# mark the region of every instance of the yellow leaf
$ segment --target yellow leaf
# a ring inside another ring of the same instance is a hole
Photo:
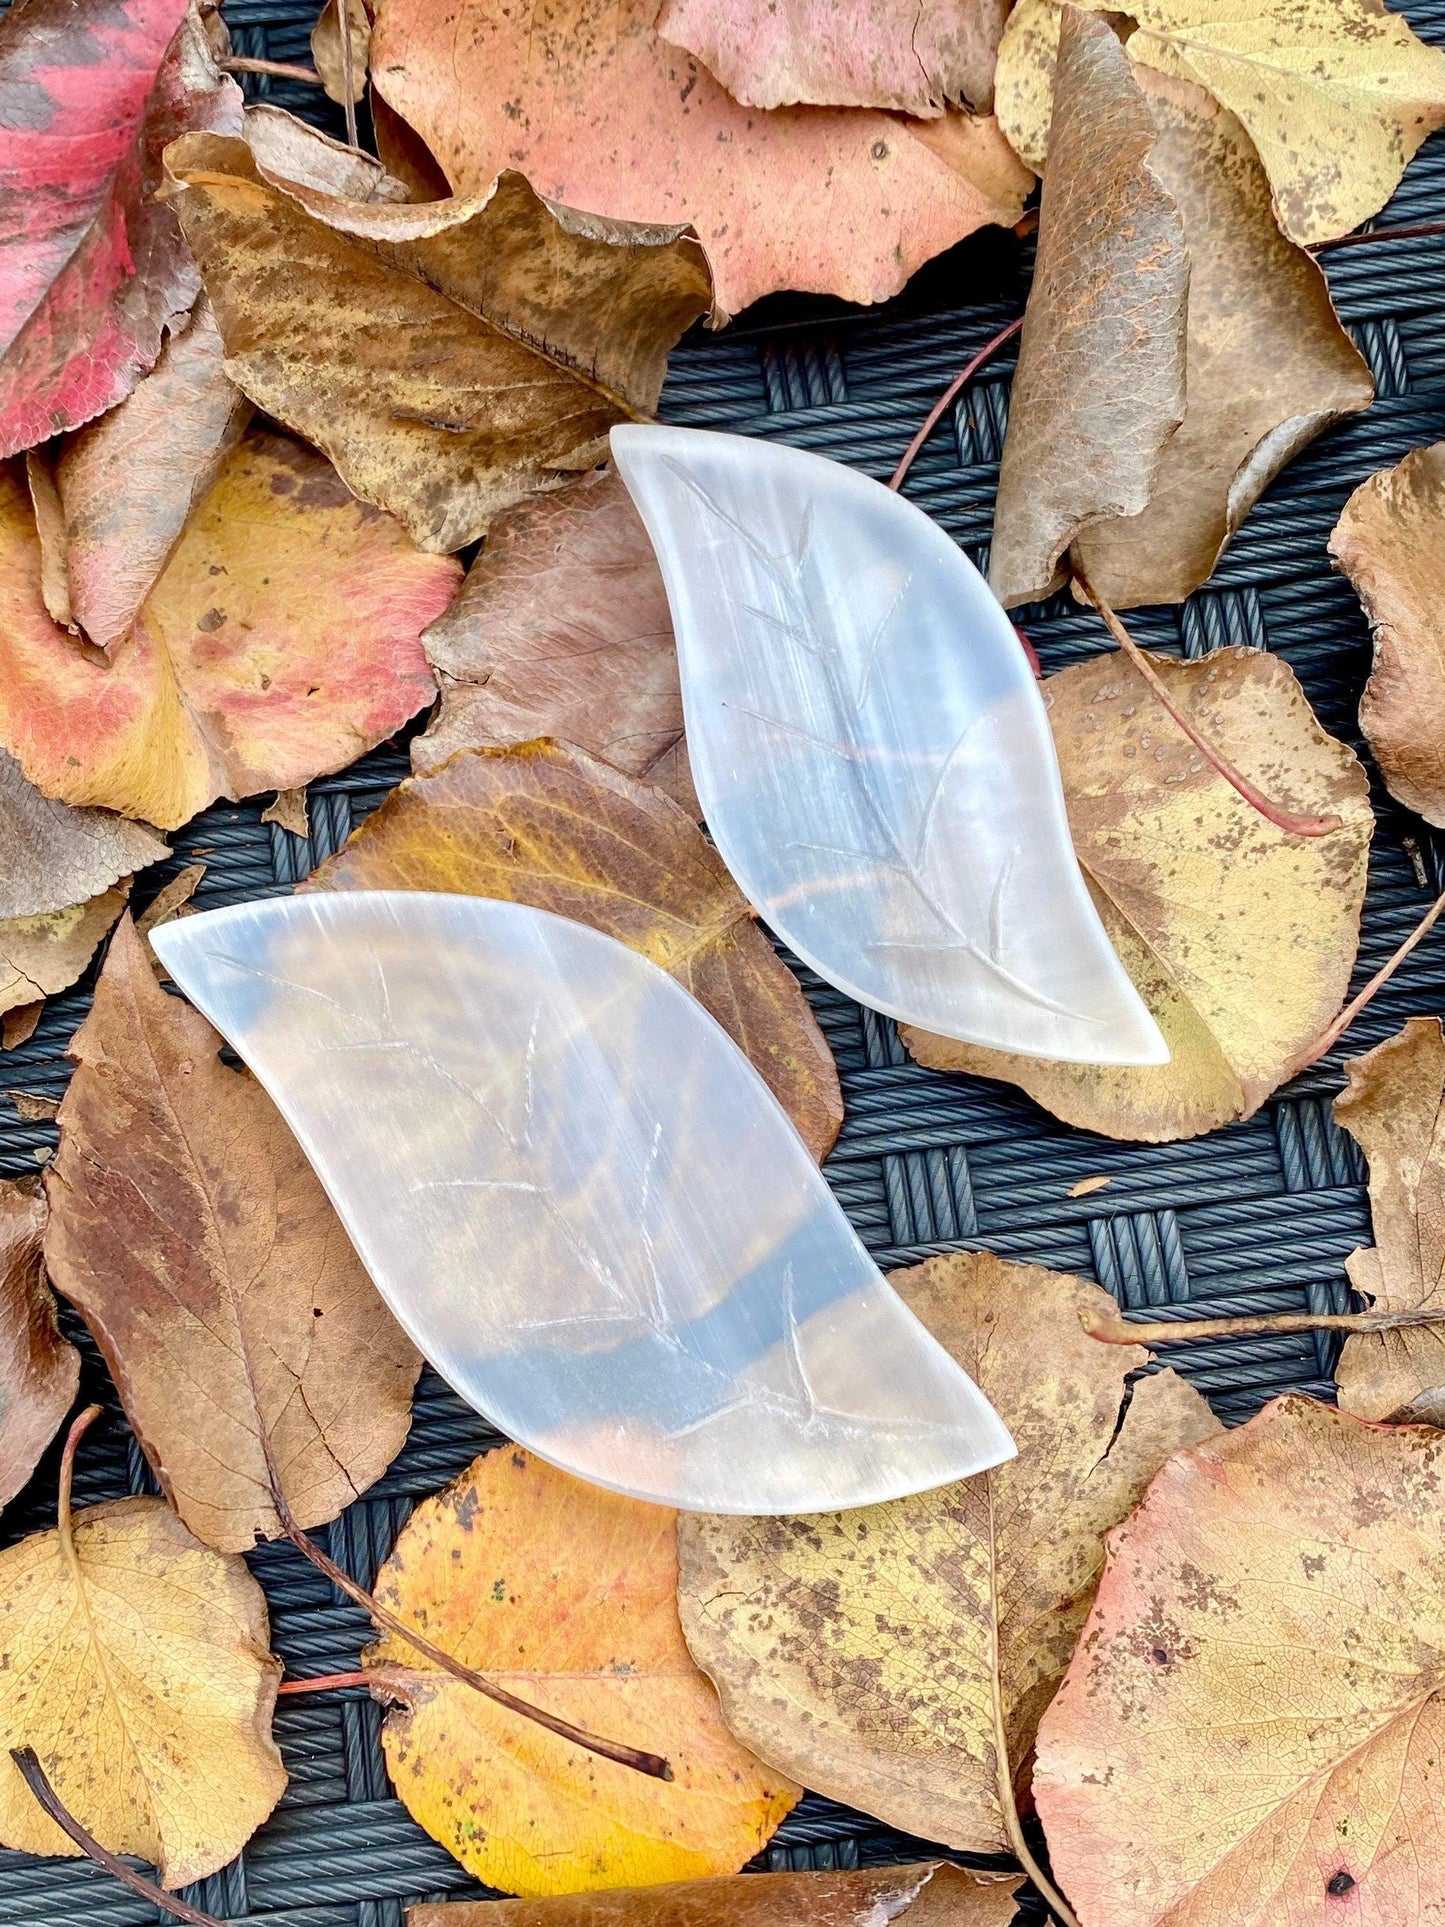
[[[533,1703],[589,1730],[668,1757],[674,1778],[666,1784],[581,1750],[433,1667],[404,1642],[388,1636],[363,1657],[385,1695],[403,1700],[382,1729],[386,1758],[395,1787],[414,1817],[480,1879],[505,1891],[529,1895],[654,1884],[736,1871],[759,1851],[801,1790],[751,1757],[724,1729],[714,1692],[689,1658],[677,1617],[674,1513],[572,1479],[517,1448],[487,1453],[446,1490],[417,1509],[377,1578],[376,1598],[448,1652]]]
[[[1127,1375],[1147,1361],[1142,1347],[1106,1348],[1084,1335],[1079,1313],[1114,1303],[1093,1284],[965,1252],[893,1274],[889,1282],[988,1395],[1016,1439],[1019,1457],[979,1477],[882,1505],[808,1518],[735,1518],[685,1514],[679,1519],[680,1603],[688,1646],[718,1687],[729,1727],[762,1756],[824,1794],[857,1805],[904,1830],[972,1851],[1008,1850],[1018,1843],[1010,1779],[1025,1763],[1038,1719],[1068,1661],[1103,1561],[1103,1533],[1125,1515],[1169,1452],[1218,1430],[1205,1402],[1170,1370],[1140,1380],[1120,1420]]]

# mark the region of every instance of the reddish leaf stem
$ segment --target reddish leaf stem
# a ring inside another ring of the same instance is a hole
[[[1309,1068],[1328,1052],[1433,927],[1445,911],[1445,894],[1441,894],[1413,930],[1386,963],[1362,988],[1325,1030],[1287,1065],[1284,1082]]]
[[[37,1802],[58,1827],[93,1861],[145,1901],[196,1927],[223,1927],[222,1923],[145,1878],[100,1844],[68,1811],[53,1788],[35,1751],[28,1746],[10,1749],[10,1756]]]
[[[1312,245],[1307,251],[1316,254],[1341,248],[1394,240],[1414,239],[1445,235],[1445,221],[1432,221],[1384,228],[1348,234]]]
[[[1081,1321],[1088,1336],[1111,1345],[1186,1343],[1210,1339],[1266,1335],[1289,1335],[1322,1329],[1358,1334],[1445,1324],[1445,1307],[1418,1307],[1398,1312],[1371,1310],[1354,1313],[1287,1313],[1176,1321],[1127,1321],[1120,1313],[1081,1313]]]
[[[1109,633],[1174,722],[1213,767],[1262,817],[1288,833],[1309,837],[1325,836],[1342,827],[1339,815],[1315,815],[1292,812],[1268,798],[1221,753],[1175,703],[1157,670],[1114,612],[1094,588],[1081,562],[1073,555],[1070,559],[1073,577],[1085,601],[1099,614]]]
[[[220,57],[216,63],[222,71],[265,74],[275,77],[294,80],[319,87],[323,84],[317,70],[302,65],[260,58],[226,55]]]
[[[1019,317],[989,340],[953,379],[933,407],[908,446],[886,485],[894,491],[898,490],[920,451],[949,406],[983,364],[1020,331],[1023,325],[1023,317]]]
[[[278,1696],[293,1696],[302,1694],[357,1687],[370,1688],[375,1682],[374,1675],[361,1671],[352,1671],[319,1676],[285,1680],[278,1686]]]

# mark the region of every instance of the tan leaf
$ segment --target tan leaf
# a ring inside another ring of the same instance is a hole
[[[1342,817],[1341,829],[1309,838],[1276,827],[1212,769],[1120,655],[1103,655],[1054,675],[1044,684],[1076,851],[1110,937],[1170,1045],[1171,1062],[1158,1068],[1094,1067],[998,1054],[903,1027],[907,1049],[927,1066],[1006,1078],[1065,1121],[1106,1134],[1154,1142],[1192,1136],[1254,1111],[1289,1074],[1293,1060],[1337,1012],[1348,986],[1357,940],[1373,821],[1365,773],[1353,752],[1321,730],[1289,665],[1267,653],[1231,647],[1195,661],[1151,658],[1173,700],[1235,765],[1288,809]]]
[[[940,116],[949,102],[987,112],[992,103],[994,67],[1009,0],[835,0],[677,0],[666,0],[655,27],[660,37],[695,55],[739,103],[769,109],[795,104],[876,107],[924,117]]]
[[[425,1903],[407,1909],[407,1927],[781,1927],[884,1927],[885,1922],[906,1920],[913,1927],[1011,1927],[1020,1876],[969,1872],[945,1862],[846,1871],[756,1874],[525,1901],[470,1901]]]
[[[25,457],[26,478],[41,551],[40,586],[45,609],[55,623],[75,632],[71,591],[67,564],[64,513],[61,505],[50,453],[36,447],[27,451]]]
[[[1329,540],[1331,556],[1356,587],[1374,634],[1374,664],[1360,704],[1359,721],[1390,792],[1433,824],[1445,827],[1445,624],[1441,621],[1442,560],[1445,556],[1445,442],[1411,451],[1396,467],[1375,473],[1352,493]]]
[[[1411,1018],[1397,1035],[1346,1065],[1347,1085],[1333,1106],[1336,1119],[1355,1138],[1367,1158],[1375,1246],[1356,1250],[1346,1262],[1350,1281],[1382,1311],[1408,1310],[1445,1303],[1445,1100],[1445,1035],[1437,1018]],[[1422,1420],[1445,1427],[1445,1327],[1423,1327],[1347,1337],[1336,1368],[1340,1405],[1360,1417],[1373,1420]]]
[[[304,785],[295,788],[279,791],[273,801],[261,813],[261,821],[269,823],[277,823],[292,834],[305,838],[309,836],[308,793]]]
[[[0,1180],[0,1507],[8,1503],[24,1486],[74,1400],[79,1381],[79,1354],[59,1333],[54,1300],[45,1276],[41,1250],[47,1210],[37,1180]]]
[[[1003,203],[915,139],[906,121],[870,110],[796,108],[761,115],[736,103],[698,62],[656,35],[657,0],[558,0],[539,35],[528,10],[431,0],[407,0],[378,10],[372,50],[374,86],[420,135],[458,191],[481,191],[505,166],[520,169],[544,196],[618,220],[694,226],[711,263],[719,309],[731,314],[774,289],[816,290],[867,303],[895,293],[919,265],[988,221],[1014,223],[1022,210],[1022,192]]]
[[[17,1048],[33,1035],[44,1009],[44,1002],[42,998],[28,1004],[14,1007],[0,1014],[0,1050],[7,1051]]]
[[[314,871],[302,888],[428,889],[527,903],[590,925],[627,944],[682,982],[746,1052],[818,1159],[827,1154],[842,1121],[842,1104],[835,1065],[793,974],[783,965],[715,851],[688,816],[663,794],[566,745],[541,740],[511,749],[463,751],[434,772],[404,781],[337,854]]]
[[[8,1755],[9,1747],[32,1746],[65,1807],[108,1849],[154,1863],[167,1887],[190,1883],[229,1863],[272,1810],[287,1781],[270,1729],[281,1668],[269,1652],[265,1597],[241,1560],[203,1547],[161,1499],[136,1496],[87,1508],[72,1521],[64,1485],[58,1530],[33,1535],[0,1553],[0,1839],[12,1849],[48,1856],[80,1851],[41,1810]]]
[[[20,1117],[27,1122],[48,1122],[53,1120],[58,1112],[60,1100],[12,1089],[7,1092],[7,1096]]]
[[[1227,541],[1274,475],[1329,423],[1369,405],[1375,391],[1369,369],[1335,315],[1324,274],[1312,258],[1283,238],[1274,220],[1267,180],[1240,122],[1192,83],[1134,70],[1160,134],[1148,162],[1180,210],[1190,262],[1184,421],[1164,446],[1145,510],[1121,520],[1096,522],[1082,530],[1075,545],[1095,589],[1115,608],[1183,600],[1209,578]]]
[[[207,867],[204,863],[197,862],[186,866],[161,889],[145,910],[135,920],[135,929],[140,938],[148,940],[152,931],[183,913],[200,884]]]
[[[246,108],[243,132],[258,167],[268,179],[353,203],[403,202],[410,198],[406,185],[373,156],[331,138],[283,109],[262,103]]]
[[[383,1694],[403,1702],[382,1728],[388,1771],[411,1815],[479,1878],[505,1891],[530,1896],[661,1883],[735,1871],[761,1849],[801,1790],[754,1759],[726,1732],[713,1691],[689,1658],[678,1622],[674,1513],[576,1480],[515,1447],[484,1454],[450,1487],[417,1508],[376,1579],[376,1598],[447,1652],[557,1716],[669,1759],[673,1778],[663,1783],[581,1749],[504,1709],[389,1637],[362,1656]]]
[[[1001,465],[989,583],[1007,607],[1038,598],[1058,582],[1058,559],[1084,528],[1101,520],[1138,514],[1149,502],[1165,443],[1184,417],[1186,321],[1190,261],[1180,212],[1150,163],[1158,132],[1119,40],[1106,22],[1073,8],[1064,9],[1052,151],[1044,175],[1036,271],[1026,313]]]
[[[129,895],[129,878],[89,899],[50,912],[0,921],[0,1014],[27,1008],[70,986],[80,975],[122,911]]]
[[[1276,1400],[1249,1423],[1176,1455],[1157,1475],[1135,1515],[1110,1537],[1108,1566],[1069,1673],[1040,1729],[1034,1787],[1055,1871],[1085,1927],[1325,1927],[1344,1920],[1417,1927],[1445,1912],[1445,1812],[1438,1787],[1445,1732],[1445,1441],[1428,1427],[1375,1428],[1330,1407],[1296,1397]]]
[[[145,944],[126,920],[115,935],[90,1014],[69,1048],[77,1067],[59,1115],[61,1147],[46,1181],[52,1206],[45,1254],[52,1281],[86,1318],[163,1489],[196,1535],[223,1550],[241,1550],[281,1530],[270,1499],[266,1448],[301,1525],[327,1521],[379,1477],[404,1442],[420,1359],[379,1299],[297,1144],[258,1084],[218,1062],[219,1039],[202,1017],[155,982]]]
[[[1023,1768],[1039,1718],[1068,1662],[1103,1562],[1103,1533],[1127,1513],[1168,1453],[1219,1429],[1203,1400],[1171,1371],[1141,1379],[1126,1402],[1126,1377],[1148,1360],[1144,1349],[1102,1347],[1084,1335],[1080,1312],[1114,1305],[1095,1285],[983,1254],[959,1253],[892,1275],[889,1281],[992,1401],[1019,1446],[1018,1458],[974,1479],[878,1506],[807,1518],[732,1518],[685,1514],[679,1518],[680,1604],[688,1647],[718,1687],[728,1725],[755,1752],[824,1794],[858,1805],[903,1830],[977,1852],[1005,1850],[1017,1843],[1011,1780]]]
[[[1061,18],[1059,0],[1016,0],[1001,38],[996,65],[994,107],[1002,131],[1017,155],[1039,174],[1043,172],[1047,156]],[[1112,24],[1119,16],[1106,14]]]
[[[169,852],[163,840],[147,828],[101,810],[76,808],[45,796],[26,779],[15,759],[0,749],[0,919],[36,916],[67,909],[110,888],[122,878],[164,858]]]
[[[364,0],[326,0],[312,30],[310,44],[313,60],[327,94],[333,101],[344,102],[347,97],[346,63],[341,30],[342,8],[344,4],[351,45],[351,100],[358,103],[366,94],[371,30],[370,14]]]
[[[506,512],[493,527],[454,605],[427,630],[423,642],[442,689],[442,705],[429,730],[412,744],[413,769],[431,771],[461,747],[502,746],[548,735],[575,744],[633,776],[661,787],[694,817],[700,815],[683,742],[683,717],[670,610],[652,545],[620,477],[610,473],[586,477]]]
[[[414,201],[433,201],[448,197],[452,190],[440,167],[418,134],[373,88],[370,103],[377,152],[389,175],[406,187],[406,198]]]
[[[270,173],[242,141],[202,137],[175,143],[168,151],[182,226],[201,267],[227,347],[227,371],[253,400],[323,448],[356,493],[396,513],[424,547],[453,550],[481,534],[494,514],[570,470],[588,469],[604,458],[608,428],[654,407],[672,343],[712,302],[706,265],[697,243],[681,231],[608,222],[541,201],[520,174],[504,173],[474,194],[435,204],[350,203]]]

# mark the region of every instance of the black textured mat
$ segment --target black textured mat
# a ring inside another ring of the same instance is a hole
[[[1277,1096],[1253,1119],[1185,1144],[1152,1147],[1112,1142],[1062,1126],[1008,1086],[925,1071],[906,1059],[892,1025],[799,971],[839,1061],[848,1115],[826,1173],[864,1240],[886,1270],[940,1250],[979,1246],[1095,1277],[1133,1311],[1188,1303],[1197,1315],[1347,1305],[1344,1256],[1370,1236],[1361,1160],[1329,1114],[1342,1060],[1391,1034],[1409,1014],[1445,1011],[1445,926],[1422,944],[1333,1057]],[[1255,509],[1209,585],[1180,608],[1140,611],[1130,624],[1148,646],[1197,656],[1225,642],[1274,649],[1294,667],[1327,728],[1360,747],[1354,712],[1369,662],[1368,634],[1351,587],[1331,570],[1324,544],[1345,497],[1368,473],[1445,434],[1445,237],[1338,251],[1324,257],[1336,300],[1376,375],[1375,406],[1311,445]],[[778,298],[718,337],[697,331],[675,352],[662,410],[668,420],[790,440],[885,477],[946,380],[1023,304],[1028,250],[989,233],[927,267],[898,301],[877,312]],[[378,1740],[381,1712],[361,1692],[282,1704],[276,1729],[292,1782],[277,1812],[234,1865],[190,1891],[197,1905],[226,1918],[300,1927],[399,1927],[406,1902],[482,1891],[391,1797]],[[263,800],[210,810],[174,838],[174,859],[140,879],[138,906],[186,861],[205,861],[200,907],[289,890],[407,771],[405,747],[393,744],[312,787],[310,841],[259,821]],[[430,1374],[424,1375],[407,1446],[386,1477],[327,1534],[335,1558],[366,1582],[413,1504],[461,1469],[494,1434]],[[1013,362],[1005,355],[985,371],[915,465],[907,489],[979,562],[985,558]],[[270,1602],[275,1648],[292,1674],[353,1667],[367,1623],[287,1546],[250,1556]],[[1377,782],[1378,823],[1356,983],[1385,961],[1445,881],[1432,834],[1390,802]],[[37,1927],[129,1927],[163,1918],[88,1864],[0,1852],[0,1922]],[[1332,1344],[1311,1336],[1212,1345],[1168,1354],[1233,1422],[1286,1387],[1331,1397]],[[61,1093],[66,1042],[86,1010],[93,976],[49,1005],[32,1040],[0,1060],[0,1172],[33,1172],[55,1145],[54,1127],[21,1121],[5,1092]],[[763,1861],[773,1867],[848,1866],[917,1850],[877,1823],[810,1795],[784,1824]],[[95,1352],[66,1313],[87,1358],[83,1391],[106,1405],[108,1419],[87,1438],[76,1486],[80,1504],[148,1488],[146,1468]],[[309,62],[309,5],[237,0],[225,8],[238,53]],[[1097,620],[1060,599],[1021,617],[1047,671],[1105,646]],[[1445,136],[1425,148],[1379,226],[1445,213]],[[54,1522],[55,1450],[5,1518],[3,1540]],[[340,131],[340,111],[296,83],[262,79],[247,88]],[[1404,9],[1423,36],[1445,44],[1445,0],[1415,0]],[[1108,1188],[1076,1201],[1069,1187],[1102,1173]]]

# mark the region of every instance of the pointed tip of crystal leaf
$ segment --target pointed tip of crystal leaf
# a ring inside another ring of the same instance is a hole
[[[674,617],[691,769],[711,834],[748,899],[797,954],[840,990],[904,1023],[1000,1051],[1101,1064],[1163,1064],[1170,1055],[1156,1024],[1109,942],[1075,858],[1045,705],[1009,619],[967,557],[928,516],[878,482],[819,456],[761,440],[641,423],[612,430],[612,454],[656,548]]]
[[[869,1259],[785,1114],[734,1042],[675,980],[606,935],[523,905],[418,892],[334,892],[241,905],[164,925],[151,940],[173,978],[255,1071],[308,1155],[373,1280],[418,1347],[460,1394],[508,1434],[568,1471],[643,1499],[712,1512],[812,1512],[876,1502],[974,1474],[1014,1453],[1006,1428],[970,1379],[904,1306]]]

